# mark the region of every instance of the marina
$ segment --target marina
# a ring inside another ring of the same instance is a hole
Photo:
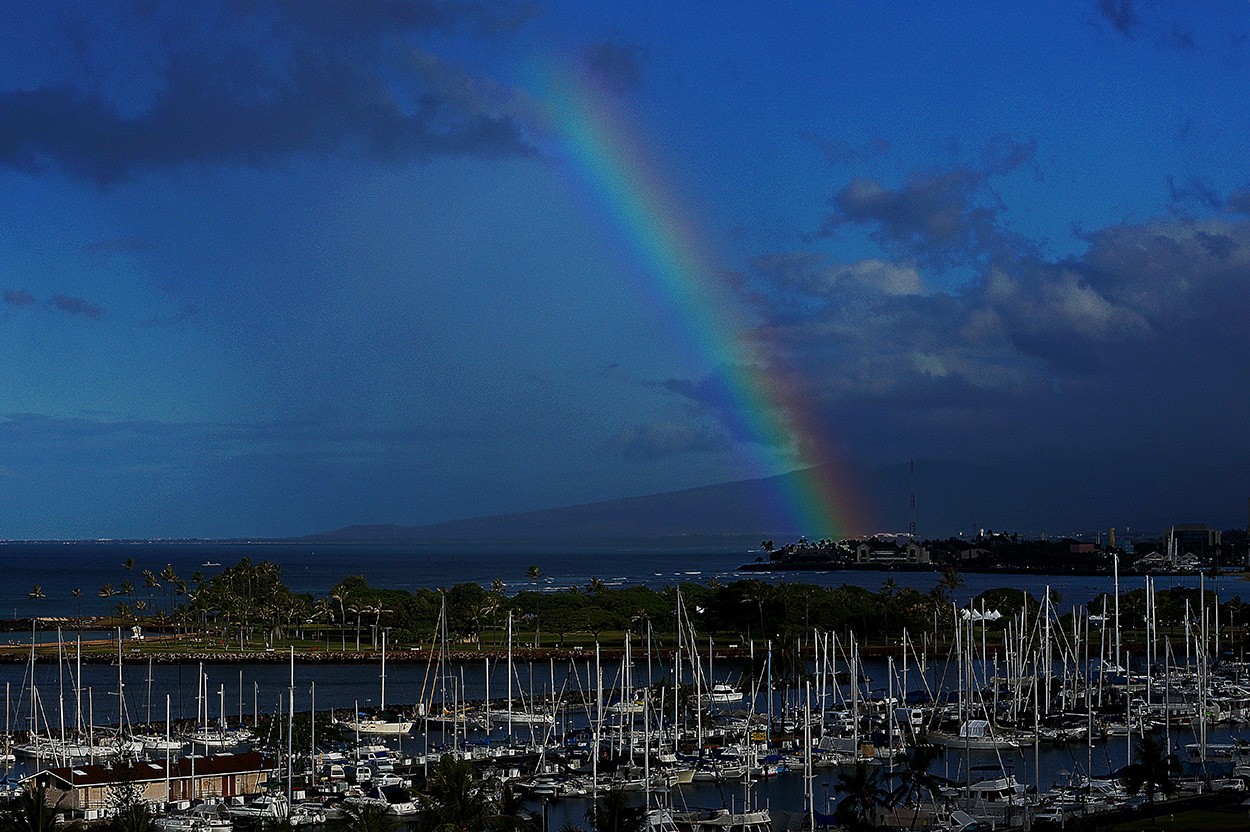
[[[557,829],[609,801],[645,809],[654,829],[760,831],[864,825],[917,829],[1022,828],[1156,810],[1137,778],[1143,771],[1154,798],[1236,804],[1250,779],[1250,745],[1241,735],[1250,718],[1250,666],[1236,654],[1241,645],[1203,576],[1180,628],[1155,623],[1161,579],[1134,577],[1148,597],[1145,626],[1121,627],[1117,607],[1062,606],[1043,587],[1041,604],[1005,614],[956,600],[927,627],[867,652],[855,632],[792,627],[789,640],[718,641],[699,630],[680,589],[674,589],[677,619],[654,629],[645,620],[617,641],[538,651],[507,622],[492,645],[458,643],[444,607],[425,645],[408,645],[402,662],[387,654],[387,630],[352,663],[313,659],[277,645],[262,663],[223,654],[215,661],[153,660],[135,634],[118,630],[113,661],[83,661],[73,632],[36,632],[25,663],[0,664],[6,691],[6,742],[11,790],[39,785],[65,796],[68,817],[103,819],[117,808],[117,777],[139,782],[166,830],[244,827],[280,817],[298,825],[316,825],[371,810],[411,820],[425,811],[441,767],[466,766],[484,799],[516,805]]]
[[[47,0],[10,4],[0,34],[0,173],[4,186],[0,451],[0,832],[1146,832],[1250,831],[1250,196],[1245,91],[1250,85],[1250,3],[1089,0],[1061,4],[458,0]]]

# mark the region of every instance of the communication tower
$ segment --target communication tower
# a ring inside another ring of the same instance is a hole
[[[914,540],[916,536],[916,527],[915,510],[916,506],[915,491],[915,474],[914,457],[909,462],[909,522],[908,529],[909,539]]]

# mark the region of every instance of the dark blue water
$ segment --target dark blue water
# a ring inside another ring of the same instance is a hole
[[[557,590],[599,579],[611,586],[644,585],[659,589],[680,582],[730,581],[750,577],[774,583],[788,581],[827,586],[849,584],[877,591],[888,578],[901,588],[932,589],[938,581],[938,572],[836,570],[831,572],[739,573],[736,568],[756,558],[752,540],[728,540],[711,542],[556,544],[413,544],[393,545],[282,543],[0,543],[0,619],[109,613],[118,600],[98,597],[102,585],[131,581],[138,597],[147,597],[142,570],[159,573],[168,563],[188,584],[197,572],[207,578],[244,557],[280,565],[284,581],[295,591],[322,596],[347,575],[363,575],[372,586],[403,590],[444,587],[469,580],[487,586],[498,578],[510,593],[525,589]],[[1111,576],[1051,576],[966,573],[956,600],[964,601],[987,589],[1011,585],[1040,597],[1047,585],[1060,594],[1063,607],[1084,603],[1113,588]],[[1225,599],[1239,595],[1250,598],[1244,578],[1222,576],[1206,580]],[[1197,576],[1157,578],[1157,589],[1198,585]],[[1141,576],[1121,576],[1121,591],[1144,585]],[[543,576],[535,581],[525,576],[530,565],[538,566]],[[46,598],[29,597],[37,584]],[[133,570],[123,566],[127,557],[135,559]],[[74,599],[73,589],[80,589],[83,597]],[[162,589],[152,590],[159,601]]]

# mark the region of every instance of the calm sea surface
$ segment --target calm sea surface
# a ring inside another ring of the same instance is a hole
[[[245,557],[280,565],[285,582],[294,590],[322,596],[347,575],[363,575],[372,586],[404,590],[443,587],[470,580],[488,587],[496,579],[503,581],[509,592],[539,588],[551,591],[585,585],[595,577],[611,586],[644,585],[659,589],[680,582],[729,581],[751,577],[775,583],[787,581],[834,587],[847,584],[878,590],[889,577],[899,586],[928,591],[937,583],[939,573],[844,570],[826,572],[740,573],[736,568],[758,556],[749,540],[642,545],[634,543],[557,544],[415,544],[393,545],[282,543],[0,543],[0,617],[52,616],[105,613],[117,602],[99,597],[100,587],[129,580],[142,594],[144,568],[159,573],[168,563],[188,583],[197,571],[207,577]],[[1047,585],[1059,593],[1064,607],[1084,603],[1113,587],[1110,576],[1046,576],[967,573],[957,599],[965,600],[987,589],[1005,586],[1028,590],[1038,597]],[[1207,578],[1207,585],[1226,599],[1239,595],[1250,600],[1250,584],[1238,577]],[[1156,587],[1197,586],[1198,577],[1158,577]],[[1141,576],[1121,576],[1121,591],[1144,585]],[[543,576],[536,581],[525,577],[529,565],[538,566]],[[29,597],[37,584],[46,598]],[[126,558],[134,558],[133,571],[123,566]],[[74,589],[82,590],[82,598],[73,598]]]

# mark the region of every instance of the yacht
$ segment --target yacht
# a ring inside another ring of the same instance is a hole
[[[772,826],[769,810],[735,811],[722,808],[709,810],[698,810],[691,812],[672,812],[672,819],[676,827],[687,832],[771,832]]]
[[[347,729],[364,734],[374,735],[397,736],[407,735],[414,728],[415,721],[396,718],[388,719],[386,715],[370,716],[363,714],[357,714],[355,721],[346,721],[342,723]]]

